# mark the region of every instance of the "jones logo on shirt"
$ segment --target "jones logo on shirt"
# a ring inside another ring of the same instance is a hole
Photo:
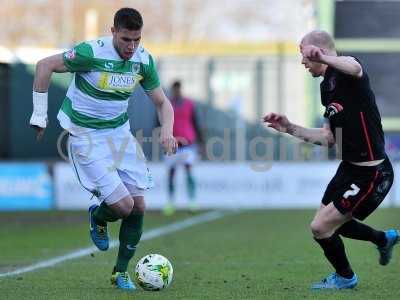
[[[100,88],[107,90],[116,90],[129,91],[133,91],[138,82],[141,80],[141,77],[138,75],[110,73],[103,73],[100,80],[99,84]]]
[[[135,80],[133,76],[127,75],[111,75],[111,76],[108,83],[109,83],[110,86],[118,88],[128,88],[133,86],[135,82]]]

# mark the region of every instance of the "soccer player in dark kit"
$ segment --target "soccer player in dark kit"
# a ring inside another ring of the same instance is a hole
[[[273,113],[268,114],[263,118],[269,127],[315,144],[329,146],[336,145],[340,150],[341,162],[335,175],[328,185],[319,208],[310,226],[315,241],[319,244],[335,271],[323,280],[312,285],[312,289],[341,289],[354,288],[358,282],[358,278],[349,264],[341,237],[372,242],[378,248],[380,265],[387,265],[391,259],[393,247],[399,240],[399,232],[395,230],[380,231],[360,222],[369,216],[382,202],[392,186],[394,176],[392,167],[384,149],[384,134],[382,128],[380,114],[376,105],[374,93],[371,89],[368,75],[360,62],[352,56],[338,56],[332,37],[327,32],[315,30],[305,35],[300,43],[300,51],[302,55],[302,63],[313,77],[324,76],[321,86],[321,100],[325,110],[324,116],[328,123],[321,128],[305,128],[291,123],[286,116]]]

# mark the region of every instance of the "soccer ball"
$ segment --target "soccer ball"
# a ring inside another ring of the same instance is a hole
[[[138,285],[142,287],[144,290],[151,291],[158,291],[167,288],[170,284],[172,280],[173,276],[173,269],[171,264],[168,259],[161,255],[157,254],[149,254],[140,259],[135,268],[135,279]]]

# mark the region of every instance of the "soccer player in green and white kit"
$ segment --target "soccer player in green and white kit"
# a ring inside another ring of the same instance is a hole
[[[129,290],[136,289],[127,272],[128,263],[133,256],[141,236],[145,208],[144,191],[152,185],[151,176],[146,166],[146,160],[140,147],[131,133],[127,114],[128,100],[139,83],[145,90],[156,106],[161,124],[160,141],[168,155],[175,153],[177,145],[172,133],[173,125],[173,109],[161,88],[153,58],[140,44],[143,21],[139,12],[131,8],[122,8],[114,15],[114,25],[111,29],[112,36],[100,38],[96,40],[80,43],[68,52],[48,57],[38,62],[33,87],[33,113],[29,123],[37,130],[37,138],[41,138],[47,125],[48,88],[50,84],[50,79],[53,72],[73,72],[74,76],[58,115],[58,119],[62,127],[69,132],[68,150],[71,164],[81,185],[95,195],[100,201],[101,205],[93,204],[89,209],[91,238],[96,246],[104,252],[109,246],[107,223],[122,219],[119,235],[120,244],[116,264],[110,281],[119,288]]]

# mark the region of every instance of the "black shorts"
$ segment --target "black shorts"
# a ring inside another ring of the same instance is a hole
[[[348,162],[341,162],[335,175],[328,185],[322,200],[322,204],[327,205],[332,202],[337,209],[343,214],[351,213],[353,217],[362,220],[369,216],[382,202],[392,186],[394,176],[392,166],[390,160],[386,157],[384,161],[377,166],[368,167],[362,166],[357,166]]]

